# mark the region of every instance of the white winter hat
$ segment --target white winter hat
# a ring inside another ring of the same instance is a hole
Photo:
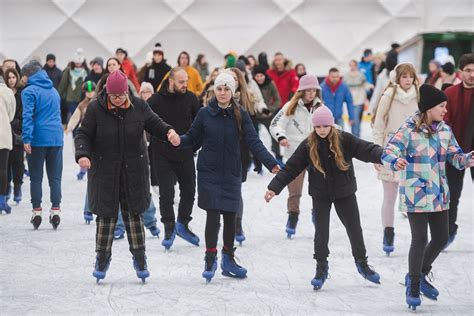
[[[235,94],[236,86],[235,80],[234,80],[233,76],[228,73],[223,72],[218,75],[214,82],[214,91],[216,91],[217,87],[221,86],[225,86],[229,87],[233,95]]]
[[[85,60],[84,55],[84,50],[82,48],[78,48],[74,54],[74,56],[72,61],[75,63],[82,64],[84,61]]]

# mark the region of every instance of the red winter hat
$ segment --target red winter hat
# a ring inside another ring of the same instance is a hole
[[[121,71],[120,70],[116,70],[109,75],[106,82],[106,90],[107,94],[121,94],[128,93],[128,79],[126,75]]]

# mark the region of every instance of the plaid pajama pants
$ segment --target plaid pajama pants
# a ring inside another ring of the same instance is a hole
[[[143,215],[133,215],[122,208],[122,214],[127,234],[126,233],[129,244],[129,248],[132,253],[137,252],[145,252],[145,232],[144,228]],[[97,216],[96,221],[97,225],[96,236],[96,252],[102,252],[111,253],[112,245],[114,237],[114,232],[117,221],[117,217],[112,218],[108,218]]]

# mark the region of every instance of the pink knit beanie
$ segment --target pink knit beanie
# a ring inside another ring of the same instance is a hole
[[[314,127],[317,126],[330,126],[334,125],[335,122],[334,117],[330,109],[326,106],[322,105],[315,110],[312,116],[312,122]]]
[[[300,78],[299,83],[298,91],[302,91],[308,89],[316,89],[321,90],[318,80],[315,75],[305,75]]]
[[[111,73],[110,73],[107,79],[106,84],[106,90],[107,94],[121,94],[128,93],[128,79],[126,75],[121,71],[117,70]]]

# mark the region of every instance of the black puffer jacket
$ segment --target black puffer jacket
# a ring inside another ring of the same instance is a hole
[[[305,169],[308,168],[309,176],[309,183],[308,190],[310,195],[314,198],[321,198],[333,200],[346,197],[356,192],[357,186],[355,175],[352,162],[352,157],[365,162],[381,163],[381,159],[383,148],[375,144],[360,139],[349,133],[341,132],[341,143],[345,161],[350,165],[349,170],[345,171],[338,169],[335,162],[333,153],[329,150],[329,142],[325,139],[319,138],[318,154],[321,160],[321,165],[326,174],[326,176],[314,168],[310,158],[309,151],[308,139],[305,139],[298,147],[295,152],[286,163],[285,168],[278,173],[268,185],[268,189],[273,191],[278,194],[294,179]]]
[[[13,145],[16,146],[23,146],[22,129],[22,125],[23,117],[22,119],[23,112],[23,108],[21,96],[21,89],[18,89],[16,93],[15,92],[16,106],[15,115],[13,120],[11,123],[12,134],[13,140]]]
[[[151,83],[153,87],[154,91],[156,91],[162,82],[167,73],[171,70],[171,66],[167,64],[165,59],[164,59],[159,63],[155,63],[153,60],[153,63],[146,69],[145,74],[144,81]]]
[[[94,214],[105,217],[116,217],[119,205],[119,198],[126,201],[129,211],[133,214],[141,214],[148,208],[150,200],[149,162],[144,134],[145,130],[155,136],[166,139],[167,132],[172,128],[159,117],[153,113],[147,103],[133,96],[130,108],[116,112],[108,111],[106,102],[107,98],[105,90],[89,104],[84,118],[75,138],[76,162],[82,157],[89,157],[91,161],[91,168],[88,173],[88,196],[90,208]]]

